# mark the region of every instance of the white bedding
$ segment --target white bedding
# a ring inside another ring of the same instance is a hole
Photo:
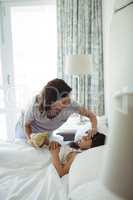
[[[113,193],[108,190],[102,183],[99,178],[99,180],[94,180],[90,182],[87,182],[78,187],[72,192],[70,196],[70,200],[125,200],[117,196]]]
[[[68,200],[66,199],[77,200],[75,199],[82,200],[93,200],[89,198],[86,199],[83,197],[87,195],[86,191],[87,181],[93,181],[98,175],[100,168],[97,164],[99,163],[102,156],[104,147],[100,147],[88,150],[78,155],[72,165],[69,175],[67,175],[62,178],[59,177],[55,169],[51,163],[51,156],[48,150],[44,149],[37,150],[25,143],[19,143],[14,144],[8,143],[1,143],[0,146],[0,200]],[[82,189],[85,193],[80,195]],[[69,182],[69,187],[67,186]]]
[[[0,200],[45,200],[67,200],[67,175],[62,179],[60,179],[55,169],[51,163],[51,158],[50,154],[47,149],[40,150],[36,150],[28,145],[23,143],[20,144],[1,143],[0,146]]]
[[[77,190],[77,188],[85,183],[90,182],[96,179],[100,176],[102,169],[102,162],[103,164],[105,146],[101,146],[99,147],[93,148],[85,151],[80,154],[77,155],[76,158],[72,164],[69,174],[69,193],[70,197],[72,192],[73,193],[74,190]]]
[[[79,194],[83,191],[89,191],[87,184],[88,181],[92,181],[97,178],[99,168],[102,162],[103,161],[98,160],[102,158],[103,147],[99,147],[99,150],[96,148],[89,150],[78,155],[72,165],[69,175],[67,175],[62,178],[59,177],[55,169],[51,163],[51,156],[48,150],[44,149],[39,149],[37,150],[25,143],[20,141],[13,144],[9,143],[0,143],[0,200],[67,200],[65,199],[74,200],[80,200],[79,198],[81,195],[81,200],[94,200],[88,197],[83,199],[84,195],[85,196],[89,194]],[[106,133],[105,127],[105,120],[100,118],[99,128],[100,132]],[[102,127],[103,131],[100,129]]]
[[[90,149],[90,150],[85,151],[77,156],[72,165],[69,174],[69,200],[124,200],[111,192],[103,185],[102,180],[102,176],[103,166],[102,166],[104,159],[106,146],[101,146],[99,147]]]

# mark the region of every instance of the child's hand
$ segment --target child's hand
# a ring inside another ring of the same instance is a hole
[[[49,147],[50,153],[51,151],[52,156],[56,156],[59,155],[60,150],[60,146],[57,142],[58,146],[57,144],[56,147],[52,145]]]
[[[61,145],[57,142],[53,141],[51,141],[49,145],[49,149],[53,149],[53,150],[57,148],[57,147]]]
[[[60,144],[54,141],[52,141],[49,146],[49,149],[52,155],[55,156],[59,155],[60,149]]]

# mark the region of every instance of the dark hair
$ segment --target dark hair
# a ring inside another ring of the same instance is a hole
[[[99,146],[106,144],[105,143],[106,136],[104,134],[97,132],[97,133],[92,139],[92,143],[91,148],[92,148]],[[70,141],[69,146],[75,149],[79,149],[79,147],[78,143],[72,142],[71,143]]]
[[[46,112],[49,111],[52,103],[64,97],[68,96],[68,95],[72,90],[72,89],[64,80],[56,78],[57,79],[54,79],[48,82],[46,86],[45,86],[40,94],[40,95],[36,96],[38,97],[36,98],[39,104],[39,110],[41,113],[45,110]],[[45,106],[44,104],[45,101]]]
[[[106,136],[105,135],[98,132],[97,133],[92,139],[92,143],[91,148],[99,146],[106,144],[105,143]]]
[[[79,149],[79,147],[78,143],[77,143],[73,141],[69,143],[69,145],[70,147],[75,149]]]

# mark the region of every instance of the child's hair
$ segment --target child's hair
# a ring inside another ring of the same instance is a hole
[[[106,136],[105,135],[98,132],[96,133],[98,134],[94,135],[94,137],[92,139],[92,143],[91,148],[99,146],[106,144],[105,143]]]
[[[97,133],[92,139],[92,143],[91,148],[93,148],[99,146],[106,144],[105,143],[106,136],[104,134],[97,132]],[[70,141],[69,146],[75,149],[79,149],[79,147],[78,143],[74,142],[71,142]]]

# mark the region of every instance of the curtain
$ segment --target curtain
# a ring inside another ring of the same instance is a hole
[[[73,91],[73,98],[81,104],[87,108],[92,110],[98,115],[104,115],[104,83],[103,78],[104,74],[103,69],[103,52],[102,29],[102,0],[57,0],[57,21],[58,43],[58,77],[63,79],[72,87]],[[66,75],[64,72],[64,61],[66,55],[75,55],[79,54],[91,54],[93,59],[93,71],[91,75],[86,75],[83,77],[77,77],[70,75]],[[82,90],[84,91],[84,95],[80,95]]]

